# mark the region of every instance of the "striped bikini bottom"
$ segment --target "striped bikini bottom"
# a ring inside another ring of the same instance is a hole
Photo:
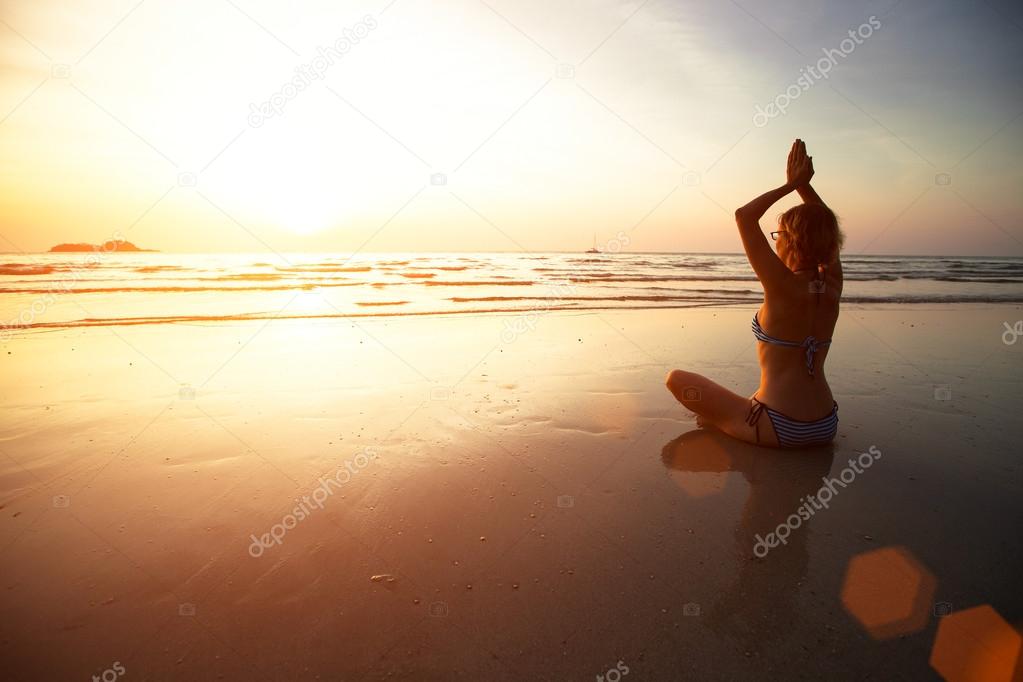
[[[831,442],[837,433],[838,423],[838,405],[835,401],[832,412],[823,418],[811,421],[796,420],[772,409],[759,401],[756,397],[752,397],[746,423],[755,427],[757,441],[759,445],[759,421],[762,414],[766,412],[774,428],[781,448],[796,448],[823,445]]]

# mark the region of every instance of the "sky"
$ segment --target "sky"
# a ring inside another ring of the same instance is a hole
[[[741,249],[731,212],[751,198],[784,182],[784,162],[793,138],[804,138],[816,167],[814,186],[842,219],[848,254],[1023,255],[1023,80],[1023,8],[1009,1],[962,3],[943,0],[827,1],[611,1],[473,0],[280,3],[266,0],[98,0],[87,3],[50,0],[0,1],[0,251],[44,251],[58,243],[126,238],[142,247],[176,252],[423,251],[574,251],[620,244],[628,251],[736,252]],[[765,215],[764,228],[798,199],[792,194]]]

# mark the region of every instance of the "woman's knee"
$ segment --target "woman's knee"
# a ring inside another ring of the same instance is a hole
[[[705,380],[701,375],[694,373],[676,369],[668,373],[666,380],[666,386],[680,401],[687,402],[695,402],[701,400],[702,390]]]

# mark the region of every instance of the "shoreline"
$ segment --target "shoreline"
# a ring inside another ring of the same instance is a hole
[[[631,308],[612,306],[558,308],[547,306],[534,306],[519,308],[481,309],[455,312],[447,311],[382,312],[294,315],[272,314],[268,315],[246,314],[231,316],[187,316],[168,318],[134,318],[88,319],[73,323],[59,322],[41,322],[24,325],[2,325],[2,331],[54,330],[102,327],[168,325],[199,325],[226,322],[267,322],[272,321],[291,322],[340,321],[351,318],[356,319],[420,318],[447,319],[492,317],[522,317],[524,313],[536,316],[613,313],[650,313],[658,311],[678,311],[703,309],[756,310],[760,303],[743,301],[731,303],[702,302],[685,305],[669,305]],[[898,310],[908,306],[915,310],[938,310],[948,307],[959,310],[983,310],[1009,308],[1023,311],[1023,301],[937,301],[917,302],[895,301],[871,302],[849,301],[842,299],[842,308],[854,310]],[[390,306],[398,303],[385,302],[381,303],[356,303],[365,306]]]

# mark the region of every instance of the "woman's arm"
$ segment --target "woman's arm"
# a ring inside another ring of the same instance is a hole
[[[766,291],[782,285],[792,273],[779,258],[763,233],[759,220],[772,205],[795,189],[790,182],[782,186],[761,195],[735,211],[735,218],[747,257],[750,263]]]
[[[809,183],[807,183],[795,189],[805,204],[818,204],[825,205],[825,203]]]
[[[760,231],[759,220],[771,206],[797,188],[792,182],[788,182],[783,185],[767,192],[757,197],[735,212],[736,219],[741,230],[744,226],[753,227]]]

